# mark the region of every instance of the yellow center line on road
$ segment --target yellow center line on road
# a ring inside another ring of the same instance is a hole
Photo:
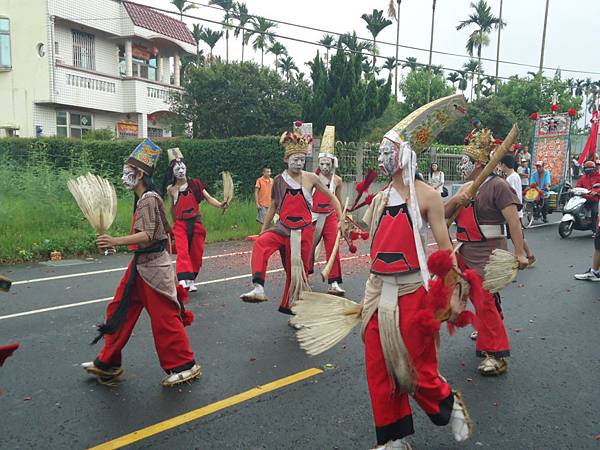
[[[267,393],[304,380],[323,373],[323,370],[316,368],[311,368],[257,387],[225,399],[186,413],[141,429],[125,435],[91,448],[88,450],[109,450],[121,448],[152,436],[177,427],[193,421]]]

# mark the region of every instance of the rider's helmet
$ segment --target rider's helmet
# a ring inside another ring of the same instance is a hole
[[[588,175],[589,175],[593,174],[596,170],[596,166],[595,162],[590,160],[591,161],[586,161],[584,164],[584,173]]]

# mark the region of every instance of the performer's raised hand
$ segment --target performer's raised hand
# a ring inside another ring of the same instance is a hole
[[[101,249],[107,249],[114,248],[117,244],[117,239],[111,236],[107,235],[99,235],[96,240],[96,242],[97,246]]]

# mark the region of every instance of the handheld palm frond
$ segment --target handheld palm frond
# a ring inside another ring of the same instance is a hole
[[[233,180],[231,174],[227,171],[222,172],[223,190],[223,202],[229,205],[233,199],[234,193],[234,187]],[[225,211],[223,209],[223,214]]]
[[[67,182],[67,186],[85,217],[96,232],[98,234],[105,234],[112,224],[117,214],[117,198],[115,188],[109,181],[94,174],[88,173],[87,175],[72,179]]]
[[[346,337],[361,320],[362,305],[338,296],[314,292],[302,292],[299,299],[291,309],[295,315],[290,322],[303,326],[297,332],[297,339],[302,349],[312,356],[318,355],[329,349]]]

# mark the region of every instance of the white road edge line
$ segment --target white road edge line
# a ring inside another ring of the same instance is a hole
[[[113,296],[99,299],[85,301],[69,304],[56,306],[6,315],[4,316],[0,316],[0,320],[4,320],[48,312],[92,304],[109,301],[113,299]],[[200,286],[219,283],[251,277],[251,274],[244,274],[235,276],[211,280],[195,283],[196,286]],[[358,255],[356,256],[341,258],[341,261],[347,261],[367,256],[369,255]],[[267,274],[281,272],[285,269],[281,268],[267,271]],[[325,264],[325,261],[315,263],[321,265]]]
[[[28,284],[46,281],[51,281],[71,278],[94,275],[123,271],[127,269],[127,266],[123,267],[86,272],[62,275],[26,280],[16,281],[12,283],[13,286],[18,285]],[[239,256],[249,254],[252,252],[250,251],[245,251],[241,252],[236,252],[217,255],[205,256],[202,260],[206,260],[219,258],[233,256]]]

